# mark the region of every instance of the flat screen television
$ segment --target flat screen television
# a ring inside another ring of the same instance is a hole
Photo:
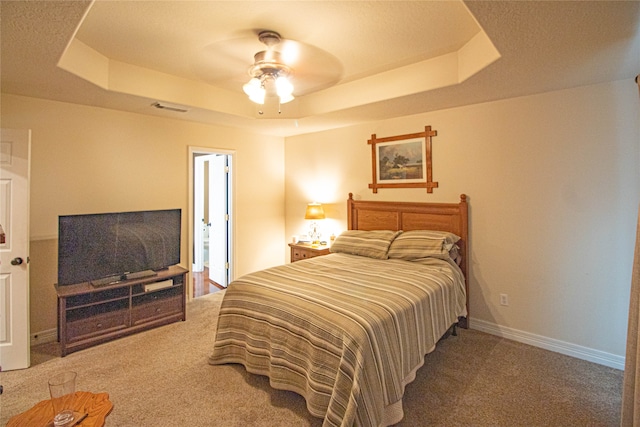
[[[58,253],[58,286],[89,282],[96,284],[106,284],[125,279],[130,275],[141,272],[154,272],[180,263],[181,231],[181,210],[177,209],[59,216]]]

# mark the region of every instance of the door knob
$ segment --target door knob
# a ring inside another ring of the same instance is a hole
[[[19,257],[17,257],[12,260],[11,259],[11,264],[14,265],[21,265],[23,263],[23,259]]]

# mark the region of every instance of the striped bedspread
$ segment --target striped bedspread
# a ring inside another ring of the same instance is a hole
[[[269,376],[272,387],[296,392],[305,397],[310,414],[324,419],[323,426],[378,426],[383,424],[385,407],[401,401],[408,376],[423,363],[424,355],[432,351],[439,339],[461,315],[466,315],[463,275],[454,263],[438,259],[428,259],[420,262],[397,260],[379,260],[359,256],[335,253],[268,269],[246,275],[231,283],[225,293],[219,316],[213,353],[208,361],[212,364],[241,363],[249,372]]]

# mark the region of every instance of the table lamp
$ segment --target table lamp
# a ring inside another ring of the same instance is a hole
[[[318,224],[316,220],[325,219],[325,214],[322,205],[318,203],[313,202],[308,204],[306,209],[305,218],[307,220],[312,220],[310,227],[310,233],[309,233],[313,247],[319,246],[320,242],[319,240],[320,236]]]

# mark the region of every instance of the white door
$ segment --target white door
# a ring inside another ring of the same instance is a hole
[[[2,129],[0,136],[0,224],[3,230],[4,238],[0,238],[0,292],[0,366],[4,371],[9,370],[28,368],[30,364],[29,290],[29,270],[28,266],[29,256],[29,177],[30,155],[30,130],[22,130]]]
[[[228,225],[229,216],[228,205],[228,185],[227,178],[228,174],[227,161],[227,155],[213,155],[208,157],[209,163],[209,219],[210,223],[209,236],[209,279],[225,287],[228,285]]]

